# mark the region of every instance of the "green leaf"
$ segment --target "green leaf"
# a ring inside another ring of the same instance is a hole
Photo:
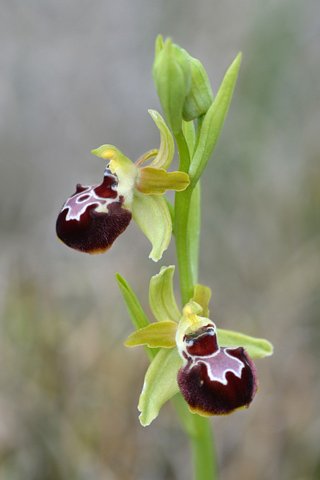
[[[160,131],[161,139],[160,143],[160,147],[154,160],[150,164],[149,166],[157,168],[162,168],[166,170],[170,165],[172,161],[174,154],[175,149],[174,146],[174,141],[171,133],[160,114],[155,110],[150,109],[149,112],[152,118]]]
[[[142,425],[145,426],[149,425],[157,416],[163,404],[179,391],[179,388],[177,382],[177,374],[183,362],[176,347],[168,349],[161,349],[150,365],[147,371],[142,392],[140,396],[138,408],[141,413],[139,418]]]
[[[192,299],[192,301],[193,301],[199,304],[202,308],[203,309],[202,316],[205,317],[209,318],[209,311],[208,307],[211,296],[211,289],[208,287],[198,284],[197,284],[194,289],[194,295]]]
[[[117,272],[116,276],[116,280],[122,294],[127,307],[128,312],[134,326],[137,330],[145,327],[149,325],[150,323],[137,298],[127,281],[119,274]]]
[[[149,302],[151,310],[155,318],[160,322],[167,320],[171,320],[175,322],[180,322],[181,314],[176,302],[173,290],[173,277],[175,268],[173,265],[168,267],[162,267],[159,274],[156,275],[151,278],[149,290]]]
[[[147,345],[152,348],[157,347],[173,348],[176,344],[175,339],[177,328],[177,323],[169,320],[156,323],[153,323],[135,332],[130,335],[124,345],[131,347],[141,345]]]
[[[132,212],[134,220],[150,241],[152,245],[152,250],[149,256],[152,260],[157,261],[162,257],[163,252],[167,249],[171,239],[172,231],[172,225],[171,216],[165,199],[160,195],[144,195],[135,189],[133,195]]]
[[[201,128],[201,131],[197,148],[190,166],[189,174],[192,186],[195,186],[198,180],[201,176],[214,149],[218,140],[230,103],[234,88],[241,60],[241,54],[239,54],[229,68],[223,80],[216,97],[205,115]]]
[[[116,280],[126,304],[127,309],[132,322],[135,329],[138,330],[148,326],[149,325],[149,321],[140,304],[136,296],[128,283],[121,275],[117,273],[116,276]],[[157,352],[157,350],[152,350],[147,347],[144,347],[150,361],[152,360]]]
[[[271,343],[265,339],[257,338],[246,335],[236,332],[227,330],[217,329],[218,342],[220,346],[225,346],[236,347],[241,346],[245,348],[248,354],[252,358],[261,358],[272,355],[273,351],[273,347]]]
[[[185,190],[189,186],[190,181],[187,173],[177,171],[173,172],[168,172],[161,168],[155,168],[151,166],[147,166],[140,169],[136,186],[139,191],[144,194],[151,194],[162,195],[168,190],[172,190],[181,191]]]

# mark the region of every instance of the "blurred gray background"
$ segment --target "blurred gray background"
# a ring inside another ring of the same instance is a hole
[[[204,63],[215,93],[225,72],[239,50],[243,51],[243,61],[229,114],[216,150],[203,180],[203,226],[200,261],[200,282],[209,285],[214,293],[211,304],[212,319],[220,326],[271,339],[275,347],[274,357],[256,361],[261,387],[250,409],[222,418],[212,418],[222,480],[312,480],[320,477],[319,363],[320,259],[320,154],[319,115],[320,5],[319,1],[205,0],[114,0],[2,0],[0,19],[0,164],[0,267],[0,480],[179,480],[191,478],[189,445],[169,404],[163,408],[158,419],[149,428],[140,427],[136,406],[148,363],[142,349],[127,349],[122,345],[132,328],[113,276],[118,271],[130,282],[148,314],[148,281],[164,265],[175,263],[173,242],[158,265],[147,259],[150,244],[133,222],[107,254],[93,257],[67,249],[55,236],[55,220],[62,203],[74,191],[76,183],[97,183],[102,177],[104,163],[89,152],[104,143],[114,144],[133,160],[159,144],[159,134],[147,112],[148,108],[160,109],[151,74],[156,34],[169,36]]]

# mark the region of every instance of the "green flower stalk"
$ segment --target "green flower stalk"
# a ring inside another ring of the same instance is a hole
[[[116,278],[135,329],[125,343],[128,347],[143,346],[150,360],[139,401],[140,421],[143,426],[147,426],[158,417],[161,408],[168,399],[172,401],[191,443],[195,480],[217,480],[217,470],[211,426],[207,417],[230,414],[236,410],[249,407],[258,392],[257,372],[252,359],[272,355],[273,347],[267,340],[220,328],[211,318],[209,310],[210,288],[198,283],[198,269],[201,205],[200,180],[217,143],[231,100],[241,60],[240,53],[226,72],[219,89],[214,98],[206,71],[200,61],[192,57],[183,49],[160,36],[156,39],[155,56],[152,73],[163,111],[165,120],[154,110],[149,111],[160,133],[160,147],[145,153],[134,163],[115,146],[105,144],[91,152],[107,162],[102,183],[93,185],[78,184],[75,192],[63,205],[58,216],[56,229],[59,239],[72,248],[85,253],[105,253],[133,219],[153,245],[149,258],[159,261],[174,235],[180,284],[180,303],[176,298],[173,288],[174,266],[164,267],[151,278],[149,290],[150,309],[156,321],[150,322],[128,282],[118,273]],[[179,157],[179,169],[168,173],[174,156],[174,139],[177,145]],[[176,192],[173,206],[164,196],[169,189]]]

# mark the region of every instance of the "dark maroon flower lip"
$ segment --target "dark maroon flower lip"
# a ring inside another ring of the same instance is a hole
[[[56,226],[56,231],[60,240],[70,247],[79,251],[94,254],[106,252],[112,245],[116,238],[126,229],[130,222],[132,217],[132,212],[123,207],[124,199],[117,191],[118,180],[116,175],[111,173],[108,168],[105,170],[103,182],[99,185],[84,185],[78,184],[75,193],[67,199],[58,216]]]
[[[212,323],[201,327],[190,334],[184,335],[183,340],[184,345],[182,353],[187,362],[178,372],[178,385],[192,412],[205,416],[229,414],[238,409],[249,406],[257,390],[257,375],[253,363],[243,347],[222,347],[218,345],[215,325]]]

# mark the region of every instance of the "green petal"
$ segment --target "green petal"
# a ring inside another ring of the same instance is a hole
[[[163,253],[167,248],[171,240],[172,226],[171,216],[165,199],[159,195],[144,195],[135,189],[133,197],[132,210],[133,218],[139,227],[151,242],[152,246],[152,250],[149,256],[152,260],[157,261],[161,258]]]
[[[208,307],[211,296],[211,289],[208,287],[198,284],[197,284],[194,289],[194,296],[192,300],[197,303],[201,306],[203,310],[202,315],[204,317],[208,317],[209,319],[209,311]]]
[[[155,318],[160,322],[167,320],[171,320],[175,322],[180,322],[181,314],[176,302],[173,290],[173,276],[175,268],[173,265],[168,267],[162,267],[159,274],[156,275],[151,278],[149,290],[149,302],[151,310]]]
[[[162,195],[168,190],[172,190],[181,191],[186,189],[190,182],[188,174],[181,172],[167,172],[166,170],[149,166],[140,168],[137,182],[136,186],[139,191],[144,194],[151,194]]]
[[[160,114],[155,110],[150,109],[149,112],[152,118],[160,131],[161,137],[160,147],[154,160],[148,165],[157,168],[162,168],[166,170],[170,165],[172,161],[174,154],[174,141],[171,133]]]
[[[139,418],[142,425],[145,426],[149,425],[157,416],[163,404],[179,391],[179,388],[177,382],[177,374],[183,362],[176,347],[168,349],[161,349],[150,365],[147,371],[142,392],[140,396],[138,408],[141,413]]]
[[[234,347],[241,346],[245,348],[248,354],[252,358],[261,358],[272,355],[273,351],[273,347],[271,343],[265,339],[257,338],[246,335],[236,332],[227,330],[217,329],[218,341],[219,345],[223,346],[227,346]]]
[[[157,347],[161,347],[170,348],[176,346],[175,337],[177,329],[177,323],[169,320],[161,322],[153,323],[135,332],[130,335],[124,345],[131,347],[141,345],[147,345],[152,348]]]
[[[219,136],[228,110],[235,84],[241,60],[241,54],[239,54],[229,68],[224,78],[214,101],[205,115],[202,126],[198,145],[191,163],[189,173],[192,185],[195,185],[202,174],[215,147]]]
[[[117,273],[116,276],[116,280],[125,301],[128,312],[132,322],[136,330],[142,329],[149,325],[149,321],[142,308],[136,296],[128,283],[121,275]],[[144,347],[151,362],[157,352],[156,350],[152,350],[147,347]]]

